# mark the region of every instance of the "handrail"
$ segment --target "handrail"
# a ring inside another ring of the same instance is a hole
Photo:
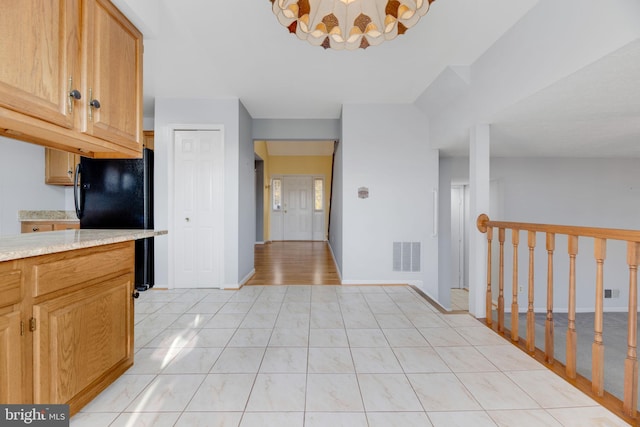
[[[486,214],[480,214],[476,223],[478,230],[487,235],[486,324],[492,327],[494,306],[497,312],[497,332],[505,334],[504,317],[504,246],[506,229],[511,230],[513,250],[513,271],[510,339],[519,343],[518,328],[518,248],[520,241],[520,231],[527,232],[528,260],[528,270],[525,350],[531,353],[535,353],[534,280],[534,256],[537,232],[545,233],[547,258],[545,337],[544,361],[549,364],[554,363],[553,272],[556,235],[566,235],[568,244],[567,253],[569,260],[568,300],[566,358],[565,375],[571,379],[576,379],[577,336],[576,331],[576,258],[580,238],[592,238],[596,265],[594,321],[592,352],[591,392],[598,397],[604,396],[604,345],[603,338],[604,290],[604,266],[607,240],[616,240],[627,242],[627,262],[629,270],[629,286],[627,348],[624,369],[624,385],[622,411],[624,415],[635,419],[637,412],[638,389],[637,328],[637,275],[640,262],[640,231],[606,228],[498,221],[491,221]],[[492,244],[494,228],[498,229],[499,254],[498,299],[496,306],[493,301],[492,276]]]
[[[627,241],[640,243],[640,231],[621,229],[578,226],[557,225],[529,223],[502,221],[491,221],[486,214],[480,214],[477,220],[477,226],[478,230],[485,234],[487,227],[511,229],[541,232],[548,232],[567,235]]]

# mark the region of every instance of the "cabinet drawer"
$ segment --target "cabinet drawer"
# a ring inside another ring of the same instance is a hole
[[[80,224],[78,223],[67,223],[62,222],[58,223],[53,223],[53,229],[54,231],[63,230],[76,229],[80,229]]]
[[[54,227],[52,223],[42,222],[23,222],[21,226],[21,232],[24,233],[38,232],[53,231]]]
[[[5,271],[0,271],[0,307],[11,305],[20,302],[22,299],[22,271],[15,269]]]
[[[78,256],[77,251],[71,256],[37,264],[34,267],[33,293],[35,297],[43,295],[106,276],[115,272],[133,272],[134,266],[134,242],[127,242],[108,247],[104,246],[95,248],[87,249],[87,254]]]

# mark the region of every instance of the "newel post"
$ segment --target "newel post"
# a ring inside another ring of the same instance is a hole
[[[481,214],[477,219],[477,227],[480,232],[487,234],[487,278],[486,297],[485,301],[486,307],[486,319],[487,325],[491,326],[493,322],[492,315],[492,299],[491,280],[492,258],[492,246],[493,228],[486,226],[490,218],[485,214]]]

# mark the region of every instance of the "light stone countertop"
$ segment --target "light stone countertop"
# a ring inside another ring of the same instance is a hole
[[[105,245],[163,235],[167,234],[167,230],[123,230],[93,229],[80,229],[78,230],[68,230],[34,233],[25,233],[12,236],[0,237],[0,261],[6,261],[78,249]]]
[[[78,218],[76,215],[75,211],[53,210],[20,210],[18,213],[18,221],[23,222],[27,221],[31,222],[42,221],[68,221],[79,222]]]

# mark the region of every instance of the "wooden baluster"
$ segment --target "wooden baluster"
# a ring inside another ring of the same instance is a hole
[[[487,252],[487,278],[486,301],[486,317],[487,325],[491,326],[493,322],[492,315],[492,297],[491,280],[492,258],[492,244],[493,228],[489,227],[486,232],[488,245]]]
[[[567,338],[566,347],[566,372],[568,377],[572,379],[576,378],[577,337],[575,322],[576,298],[576,257],[578,253],[578,236],[568,236],[568,253],[570,257],[569,276],[568,316]]]
[[[504,252],[505,230],[504,228],[500,228],[499,231],[499,284],[498,309],[498,332],[504,332]]]
[[[545,362],[549,363],[553,363],[554,359],[554,332],[553,309],[553,253],[555,249],[555,234],[547,232],[546,235],[546,247],[548,254],[548,264],[547,287],[547,305],[545,327]]]
[[[535,351],[535,325],[534,302],[534,251],[536,243],[536,231],[529,231],[528,234],[529,260],[528,291],[527,325],[526,332],[527,341],[526,346],[528,351],[532,353]]]
[[[518,256],[519,234],[519,230],[512,229],[513,259],[513,269],[512,290],[511,321],[511,339],[517,342],[519,338],[519,334],[518,330],[519,326],[519,320],[518,316],[519,312],[518,299]]]
[[[627,260],[629,267],[628,330],[628,343],[627,356],[625,362],[625,373],[624,392],[623,411],[626,415],[636,418],[638,394],[638,371],[637,348],[637,268],[640,261],[640,243],[632,242],[627,242]]]
[[[606,255],[606,239],[600,238],[594,238],[594,256],[597,262],[596,283],[595,318],[594,323],[594,341],[592,345],[592,392],[598,396],[603,396],[604,392],[604,348],[602,335],[603,331],[603,266]]]

